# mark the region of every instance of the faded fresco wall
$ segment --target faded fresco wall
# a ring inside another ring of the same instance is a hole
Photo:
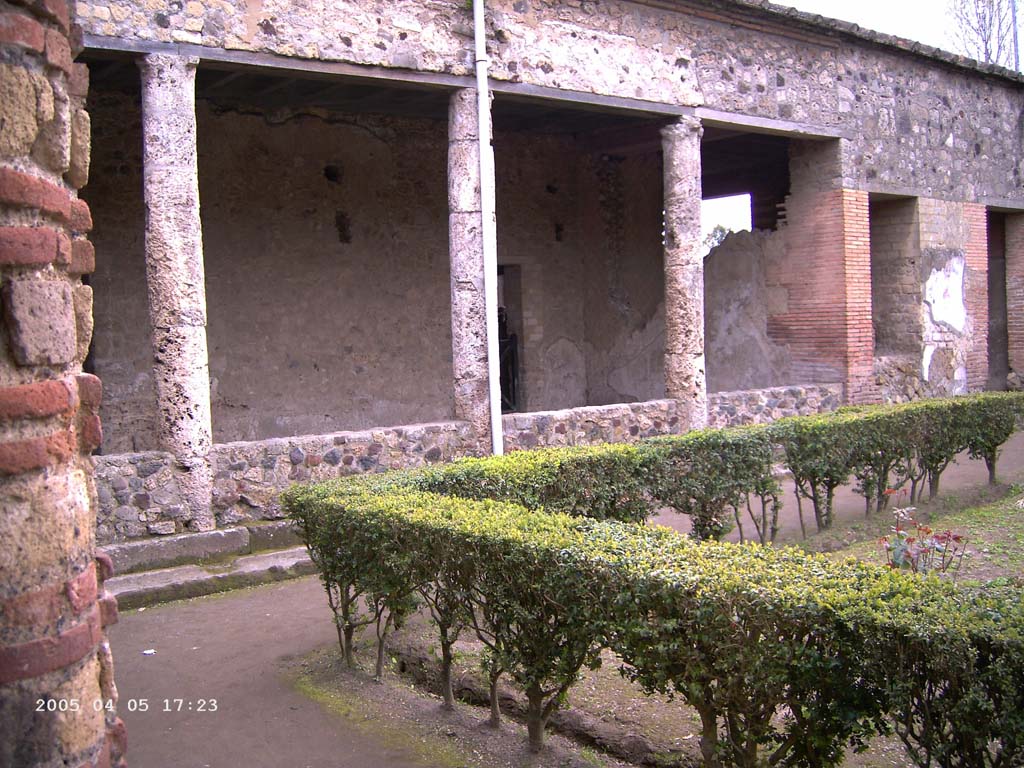
[[[208,306],[214,441],[244,440],[448,419],[453,415],[447,234],[446,127],[444,123],[356,116],[299,116],[271,123],[261,115],[219,114],[207,105],[199,109],[199,156]]]
[[[201,101],[197,109],[214,440],[225,442],[444,420],[452,417],[450,299],[445,169],[447,141],[444,123],[364,115],[266,115],[222,112]],[[536,411],[662,397],[664,341],[660,166],[659,154],[609,161],[585,155],[573,137],[512,133],[497,135],[499,262],[517,268],[523,408]],[[88,192],[95,211],[97,242],[108,255],[95,276],[97,334],[91,364],[107,384],[105,453],[156,450],[141,196],[139,107],[132,95],[95,92],[96,156],[103,173]]]
[[[902,401],[918,397],[960,394],[985,386],[989,370],[980,363],[987,357],[988,339],[988,254],[984,208],[978,206],[921,198],[918,202],[917,238],[920,245],[916,278],[917,304],[906,308],[905,315],[912,317],[920,329],[919,344],[895,352],[879,348],[875,363],[875,374],[886,401]]]
[[[660,152],[626,157],[588,156],[583,171],[588,182],[582,185],[580,205],[587,245],[584,268],[583,307],[586,333],[587,405],[657,400],[664,397],[665,289],[662,237],[662,162]]]
[[[451,360],[445,170],[447,142],[444,125],[432,122],[296,116],[272,126],[259,115],[219,114],[203,103],[197,108],[214,436],[217,442],[446,419],[451,415]],[[107,384],[105,453],[154,449],[152,423],[155,401],[151,378],[143,244],[138,109],[131,97],[107,95],[96,98],[98,166],[107,171],[89,191],[100,243],[110,257],[95,277],[97,329],[92,365]]]
[[[707,362],[708,392],[760,389],[795,383],[789,347],[768,335],[768,315],[784,313],[787,308],[787,292],[779,286],[769,287],[766,273],[770,265],[776,264],[784,257],[785,239],[779,231],[733,232],[705,258],[705,342]]]

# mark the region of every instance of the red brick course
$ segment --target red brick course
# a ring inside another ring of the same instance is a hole
[[[54,262],[67,263],[71,250],[69,238],[64,232],[47,227],[0,227],[0,266],[42,266]]]
[[[0,202],[14,206],[37,209],[58,219],[63,223],[68,223],[70,218],[71,198],[69,191],[65,188],[57,186],[41,178],[8,168],[0,168]]]
[[[63,380],[51,380],[25,385],[0,388],[0,422],[26,418],[39,419],[64,414],[74,409],[77,404],[74,392],[68,382]]]
[[[73,231],[79,234],[85,234],[91,231],[93,227],[93,222],[90,210],[86,201],[79,198],[74,198],[71,203],[70,219],[70,225]]]
[[[67,74],[71,74],[72,64],[72,56],[68,38],[58,30],[47,30],[45,38],[45,57],[48,64],[61,70]]]
[[[99,608],[94,604],[91,610],[80,623],[53,637],[46,637],[11,646],[0,647],[0,685],[35,677],[63,668],[80,660],[95,649],[102,639]]]
[[[90,274],[95,271],[95,250],[93,245],[90,241],[83,239],[76,239],[72,244],[72,249],[71,262],[68,270],[70,274],[75,275]]]
[[[6,624],[13,627],[36,626],[45,626],[70,613],[76,616],[91,607],[97,601],[98,591],[96,563],[91,563],[80,574],[65,582],[47,585],[7,600],[0,603],[0,612],[3,616]]]
[[[0,17],[0,44],[14,45],[40,54],[43,50],[45,42],[45,30],[39,22],[27,15],[15,14],[7,14]]]
[[[77,449],[77,441],[72,430],[63,430],[43,437],[30,438],[0,443],[0,475],[15,475],[44,468],[52,464],[67,461]]]

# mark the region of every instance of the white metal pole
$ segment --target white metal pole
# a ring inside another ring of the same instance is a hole
[[[1017,0],[1011,0],[1010,9],[1011,7],[1012,38],[1014,62],[1014,70],[1020,71],[1018,32],[1017,7]]]
[[[478,137],[479,143],[484,277],[490,418],[492,454],[503,455],[503,429],[502,425],[497,314],[497,268],[495,180],[494,159],[491,137],[490,97],[488,83],[488,59],[486,49],[486,37],[484,0],[474,0],[475,67],[478,102]]]

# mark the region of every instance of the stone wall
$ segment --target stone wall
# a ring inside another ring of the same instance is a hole
[[[561,446],[585,446],[608,442],[632,442],[655,435],[677,433],[684,430],[675,400],[657,400],[645,402],[597,406],[529,413],[506,414],[503,418],[506,451],[527,450],[538,447]]]
[[[492,75],[498,80],[684,105],[701,105],[729,112],[841,128],[848,141],[843,163],[843,186],[881,191],[919,190],[923,195],[953,199],[1023,198],[1024,154],[1021,149],[1021,88],[1011,81],[963,69],[850,32],[850,28],[816,23],[813,16],[775,13],[754,0],[661,4],[626,1],[555,3],[550,0],[498,0],[488,5]],[[155,0],[143,8],[127,0],[87,0],[79,4],[87,32],[100,36],[208,46],[467,76],[472,72],[472,15],[464,4],[439,0],[396,0],[382,13],[377,5],[353,0],[294,3],[282,0],[208,2]],[[594,67],[595,48],[602,66]]]
[[[843,387],[838,384],[805,384],[756,390],[709,393],[709,409],[708,422],[710,427],[724,427],[748,424],[764,424],[786,416],[809,415],[833,411],[843,404]]]
[[[253,520],[276,519],[283,516],[278,494],[294,482],[317,482],[336,477],[450,461],[472,453],[471,429],[466,422],[442,422],[369,430],[215,445],[212,454],[214,486],[212,503],[219,528]],[[190,529],[187,508],[179,494],[180,470],[169,453],[150,452],[95,457],[99,504],[98,540],[102,544],[147,536],[180,533]],[[582,446],[610,442],[633,442],[647,437],[684,431],[675,400],[652,401],[503,415],[506,451],[553,446]],[[709,395],[709,424],[716,427],[768,422],[781,417],[830,411],[840,406],[842,393],[840,385],[805,385],[741,392],[726,392]]]
[[[81,372],[92,332],[91,291],[82,278],[94,269],[95,253],[86,237],[91,228],[90,209],[76,197],[89,174],[89,116],[83,107],[89,81],[86,69],[73,63],[71,7],[64,0],[0,3],[0,416],[0,765],[24,768],[124,766],[125,732],[117,711],[111,651],[103,628],[117,621],[117,604],[102,585],[112,574],[111,562],[96,553],[95,492],[90,454],[99,444],[101,384],[95,377]],[[39,711],[38,701],[79,702],[81,707]]]
[[[230,526],[244,521],[279,518],[283,515],[277,496],[293,482],[326,480],[334,477],[448,461],[471,452],[472,439],[467,422],[442,422],[379,429],[215,445],[211,455],[214,482],[212,503],[218,527]],[[99,504],[98,538],[101,544],[145,536],[179,533],[189,530],[188,508],[181,497],[179,483],[182,471],[169,453],[151,452],[96,457]]]

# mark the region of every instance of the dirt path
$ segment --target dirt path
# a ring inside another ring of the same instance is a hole
[[[321,586],[315,578],[304,579],[153,608],[124,615],[110,631],[120,698],[119,710],[128,728],[130,765],[137,768],[369,768],[379,766],[410,768],[426,766],[372,739],[353,726],[292,689],[285,671],[290,659],[336,641]],[[196,711],[200,700],[216,699],[216,711]],[[148,700],[148,712],[130,710],[143,700]],[[179,713],[174,699],[185,699]],[[165,712],[164,700],[169,698],[171,712]],[[148,648],[156,651],[156,655],[143,655]]]

